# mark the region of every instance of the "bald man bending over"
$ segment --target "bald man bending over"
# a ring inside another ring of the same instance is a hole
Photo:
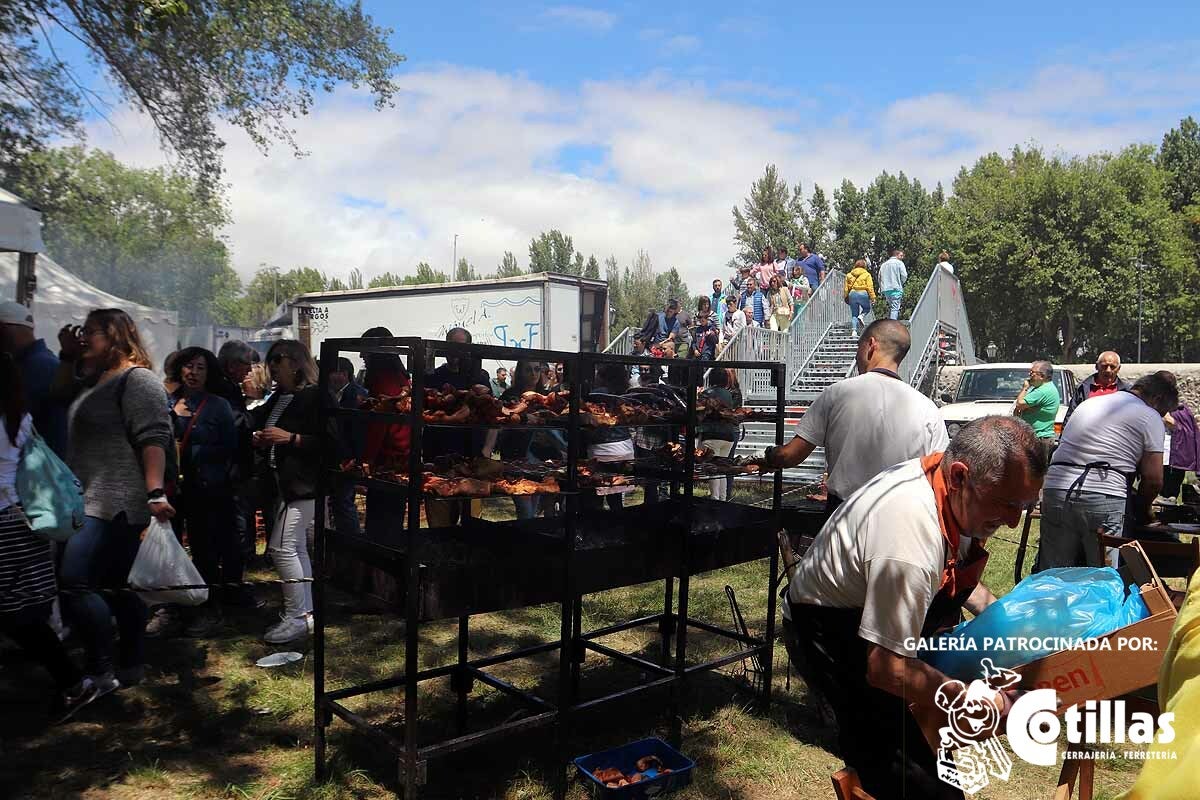
[[[944,422],[933,402],[899,378],[898,369],[912,342],[907,327],[896,320],[873,321],[863,332],[859,340],[856,361],[859,375],[839,382],[824,390],[805,414],[791,443],[766,450],[767,465],[789,467],[802,463],[817,446],[823,446],[829,475],[827,510],[831,512],[877,474],[896,464],[945,450],[949,442]]]

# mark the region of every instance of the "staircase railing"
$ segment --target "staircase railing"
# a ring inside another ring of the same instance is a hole
[[[931,355],[930,348],[936,351],[939,346],[939,333],[942,328],[953,328],[957,335],[958,348],[962,356],[962,363],[969,365],[977,361],[961,287],[957,277],[937,265],[909,319],[910,334],[913,345],[922,347],[921,352],[911,351],[908,357],[901,363],[900,377],[914,387],[924,378]]]
[[[608,345],[602,352],[617,355],[631,355],[633,338],[635,331],[630,327],[625,327],[617,337],[610,341]]]
[[[851,317],[849,307],[843,299],[845,274],[836,268],[826,272],[826,277],[794,318],[789,328],[789,333],[792,340],[788,356],[788,373],[792,387],[796,386],[805,367],[829,330],[836,325],[848,325]]]
[[[787,357],[788,333],[781,331],[776,331],[763,327],[751,326],[739,330],[717,356],[718,360],[753,361],[774,362],[785,361]],[[770,383],[771,373],[767,370],[746,369],[738,371],[738,379],[744,399],[748,402],[763,398],[773,398],[776,392]]]

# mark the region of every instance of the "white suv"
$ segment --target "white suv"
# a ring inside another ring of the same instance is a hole
[[[1030,363],[1000,363],[977,365],[963,369],[956,396],[942,395],[943,405],[940,412],[950,438],[954,438],[963,425],[975,419],[990,415],[1011,415],[1016,398],[1029,374]],[[1055,423],[1056,439],[1060,434],[1074,394],[1076,382],[1071,370],[1054,367],[1052,382],[1059,391],[1061,401]]]

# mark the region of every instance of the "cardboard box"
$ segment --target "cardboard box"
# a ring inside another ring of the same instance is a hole
[[[1140,544],[1134,541],[1117,548],[1120,557],[1118,569],[1126,584],[1135,583],[1141,588],[1141,595],[1150,613],[1147,618],[1119,629],[1101,639],[1109,641],[1110,650],[1063,650],[1014,669],[1023,676],[1019,688],[1025,690],[1052,688],[1057,692],[1060,714],[1069,707],[1090,700],[1111,699],[1157,683],[1160,666],[1178,613]],[[1118,648],[1121,639],[1152,643],[1152,649]]]

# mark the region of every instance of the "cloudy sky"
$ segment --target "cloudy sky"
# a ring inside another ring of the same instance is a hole
[[[1185,114],[1200,115],[1200,3],[1039,2],[898,4],[865,0],[857,3],[687,3],[560,5],[531,2],[421,4],[363,3],[409,60],[399,69],[395,105],[381,112],[349,89],[321,98],[312,114],[295,125],[306,156],[297,160],[283,145],[263,154],[239,131],[227,131],[226,168],[233,223],[226,232],[237,270],[247,277],[261,264],[317,267],[331,274],[409,272],[420,260],[448,270],[455,233],[459,252],[486,273],[510,250],[525,264],[530,236],[559,227],[586,253],[628,261],[639,248],[649,251],[657,267],[678,266],[693,288],[707,284],[733,254],[731,211],[767,163],[776,163],[789,182],[832,189],[844,176],[863,183],[884,169],[948,185],[959,167],[984,153],[1031,142],[1068,155],[1116,148],[1133,141],[1155,142]],[[118,107],[90,125],[90,142],[138,164],[162,163],[154,133],[140,117]]]

